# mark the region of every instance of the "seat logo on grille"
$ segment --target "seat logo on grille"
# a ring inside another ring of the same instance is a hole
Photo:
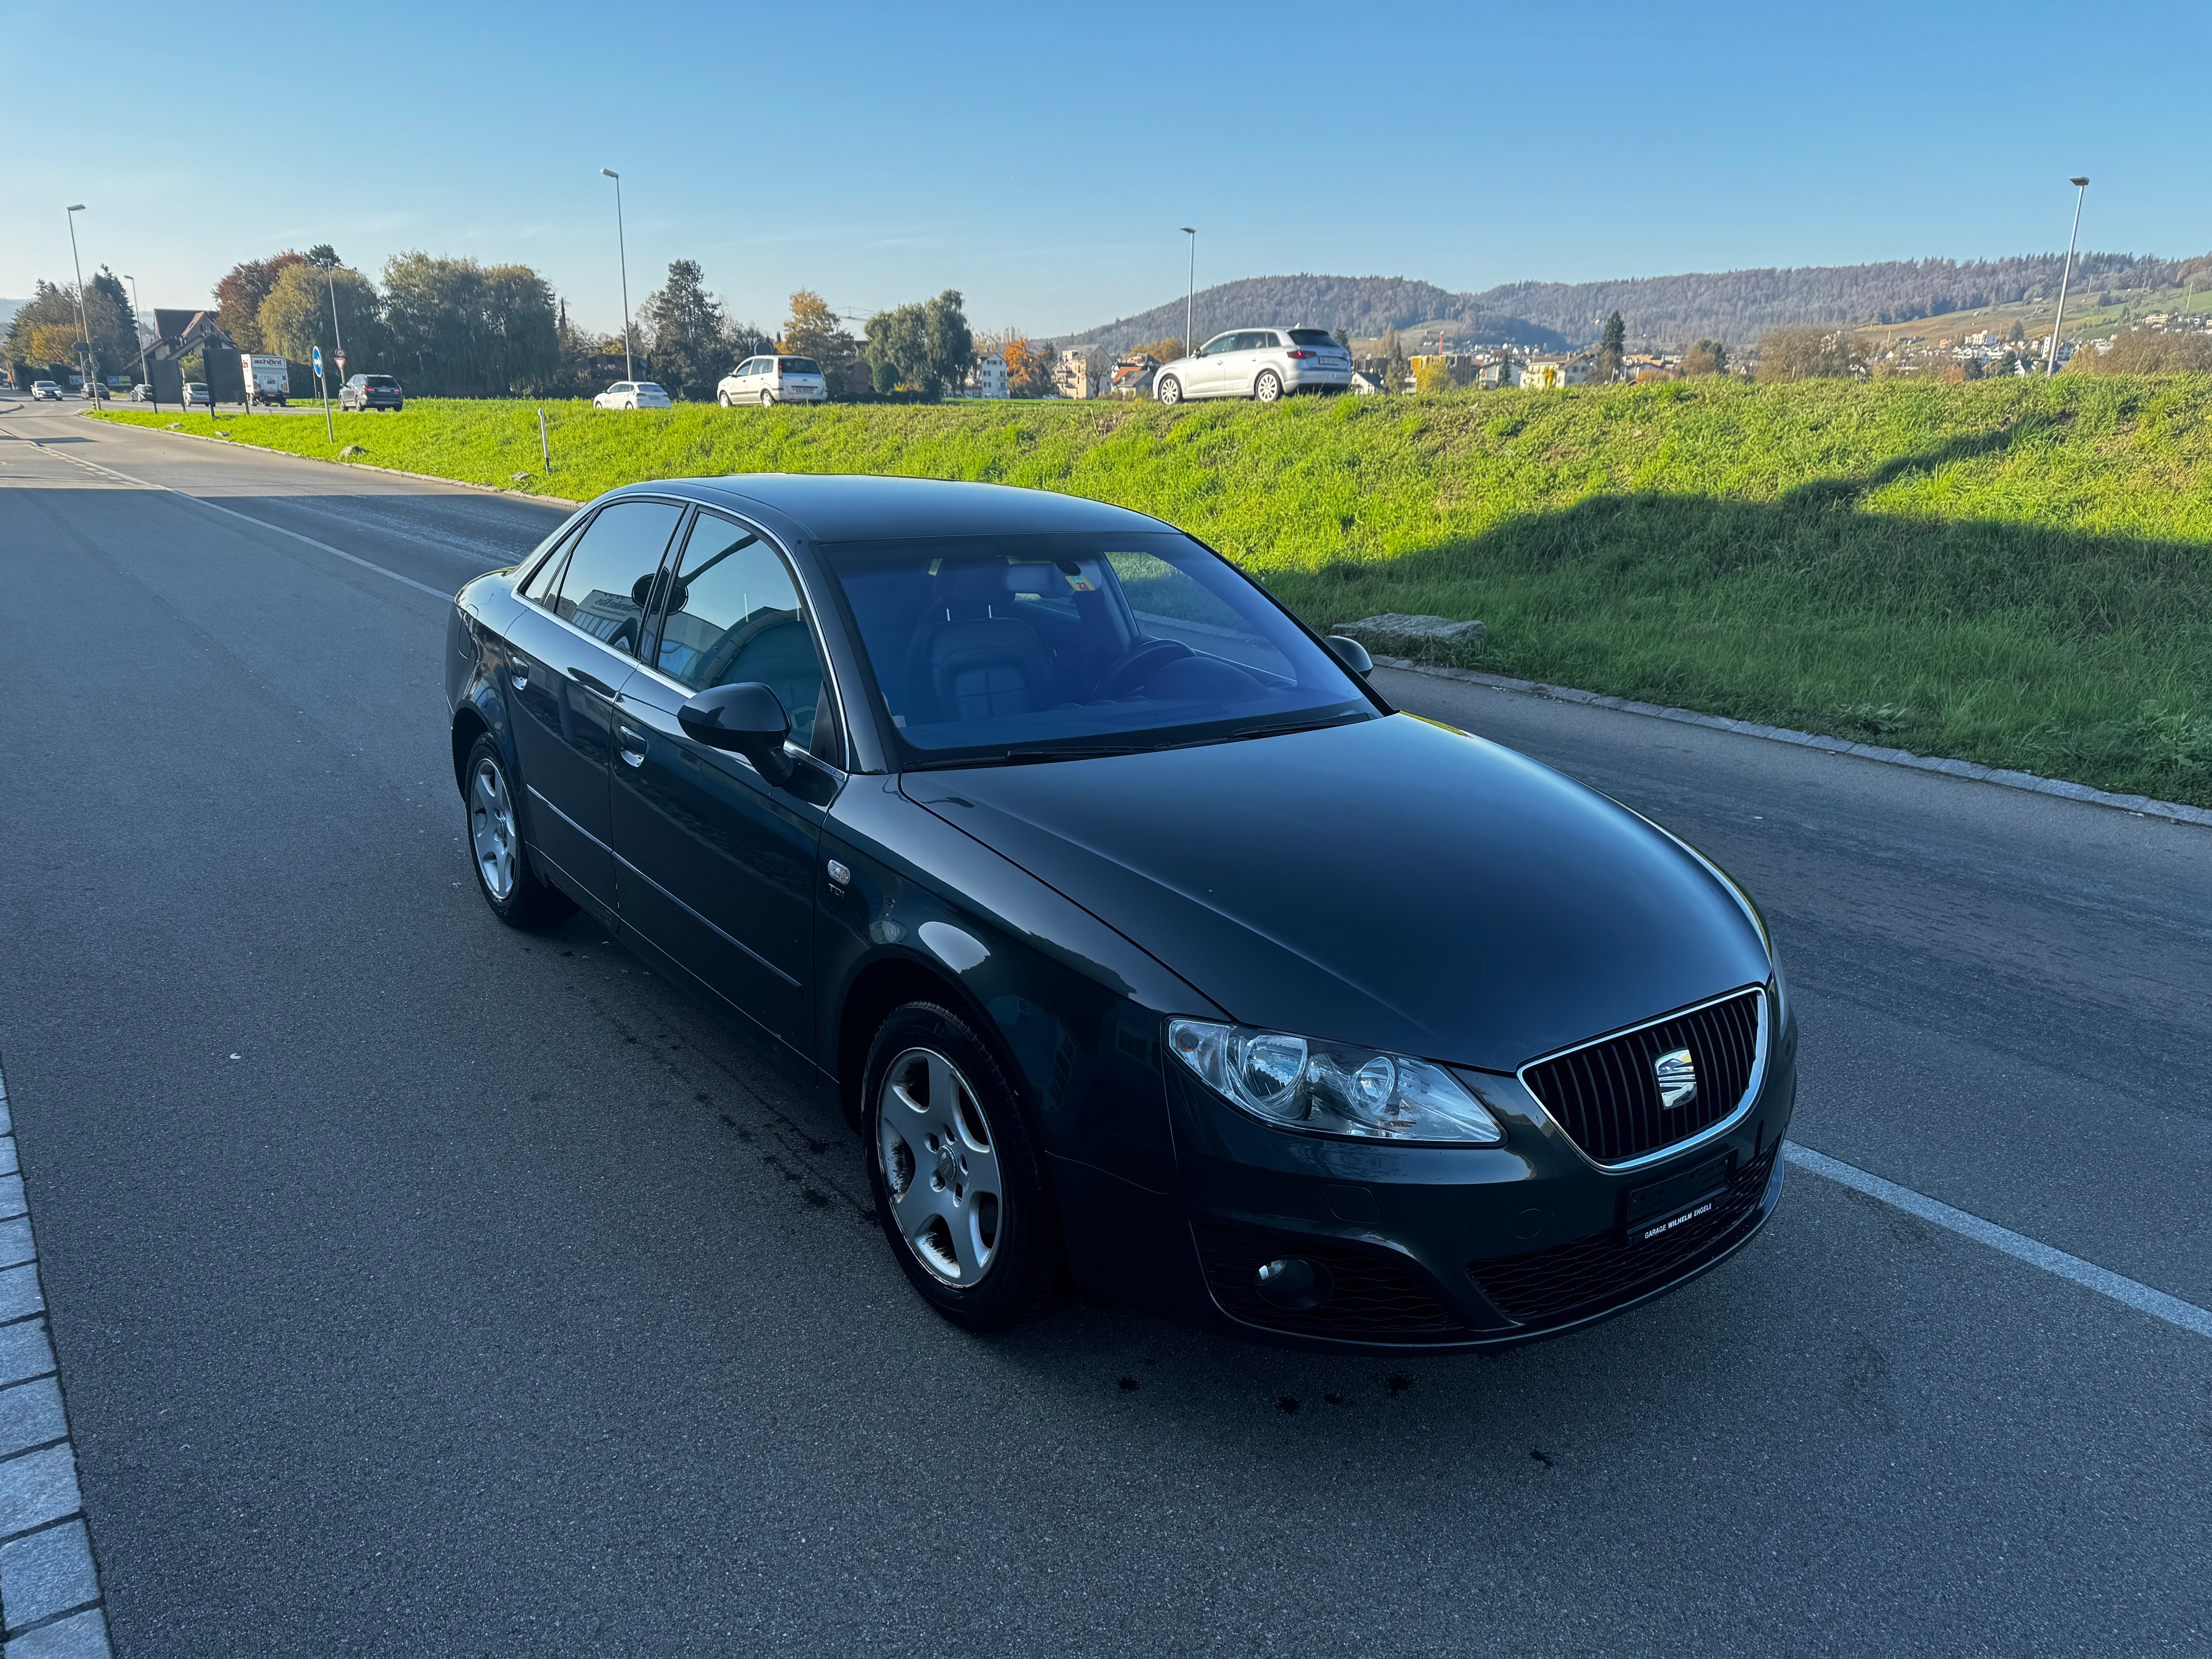
[[[1654,1060],[1654,1071],[1662,1109],[1670,1109],[1680,1107],[1695,1097],[1698,1085],[1695,1062],[1692,1054],[1687,1048],[1680,1048],[1660,1055]]]

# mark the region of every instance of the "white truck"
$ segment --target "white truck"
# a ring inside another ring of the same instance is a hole
[[[241,353],[241,365],[252,403],[287,406],[289,394],[289,361],[282,356],[247,353]]]

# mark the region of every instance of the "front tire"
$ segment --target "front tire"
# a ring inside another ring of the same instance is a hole
[[[495,916],[509,926],[528,932],[541,928],[571,915],[575,907],[563,894],[540,878],[532,863],[514,808],[515,792],[504,756],[489,733],[479,737],[469,753],[463,775],[469,846],[480,893]]]
[[[1283,394],[1282,381],[1273,371],[1263,371],[1256,380],[1253,394],[1255,400],[1264,404],[1271,404],[1279,401]]]
[[[1057,1215],[1022,1108],[994,1057],[961,1017],[936,1004],[915,1002],[895,1010],[876,1033],[863,1074],[863,1127],[871,1182],[887,1243],[916,1292],[948,1321],[975,1333],[1006,1329],[1047,1310],[1061,1295],[1063,1253]]]
[[[1173,406],[1180,404],[1183,399],[1183,391],[1176,377],[1168,376],[1159,381],[1156,393],[1157,400],[1165,405]]]
[[[721,408],[726,410],[732,406],[730,395],[726,391],[718,390],[718,402]]]

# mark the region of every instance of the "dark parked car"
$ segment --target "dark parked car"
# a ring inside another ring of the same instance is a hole
[[[343,384],[339,398],[340,410],[401,410],[404,406],[404,390],[395,378],[387,374],[364,374],[353,375]]]
[[[453,758],[482,894],[503,921],[535,927],[580,907],[656,968],[746,1026],[859,1130],[889,1245],[917,1291],[958,1323],[988,1329],[1040,1310],[1065,1286],[1293,1341],[1430,1352],[1502,1345],[1584,1324],[1674,1287],[1744,1245],[1774,1208],[1795,1084],[1795,1021],[1759,913],[1719,869],[1632,811],[1502,747],[1391,708],[1366,684],[1358,645],[1316,638],[1224,560],[1157,520],[1065,496],[978,485],[861,477],[755,476],[626,487],[586,507],[517,568],[475,580],[457,595],[447,658]]]

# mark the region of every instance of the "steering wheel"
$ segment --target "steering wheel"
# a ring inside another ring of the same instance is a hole
[[[1093,692],[1094,700],[1109,700],[1127,696],[1168,662],[1194,654],[1191,648],[1182,641],[1167,639],[1140,640],[1104,672]]]

